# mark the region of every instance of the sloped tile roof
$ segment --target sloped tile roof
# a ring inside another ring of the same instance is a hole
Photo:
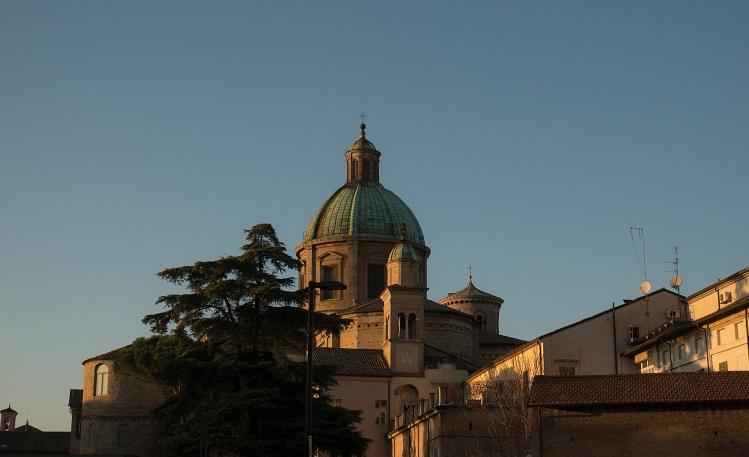
[[[460,299],[479,300],[483,300],[497,302],[501,305],[504,301],[502,298],[481,290],[476,287],[475,286],[469,278],[469,283],[461,290],[453,293],[449,293],[438,301],[442,303]]]
[[[82,397],[83,393],[82,389],[70,389],[68,406],[72,408],[77,407],[82,407]]]
[[[41,432],[43,431],[31,425],[27,423],[21,426],[14,429],[13,432]]]
[[[538,376],[534,378],[529,400],[529,406],[606,406],[629,405],[655,405],[699,403],[749,402],[749,371],[733,371],[731,372],[696,372],[620,375],[576,376],[567,377],[555,376]]]
[[[113,360],[116,358],[119,351],[129,346],[129,345],[113,350],[87,359],[82,362],[83,365],[91,361],[100,360]]]
[[[424,309],[426,313],[445,313],[452,314],[466,318],[471,320],[475,319],[471,315],[458,310],[437,302],[431,300],[427,300]]]
[[[381,350],[375,349],[355,349],[333,348],[316,348],[313,352],[313,359],[314,365],[323,365],[335,367],[336,375],[347,376],[377,376],[386,377],[391,375]]]
[[[0,453],[11,452],[27,452],[62,453],[66,454],[69,452],[70,432],[41,432],[37,431],[19,432],[0,432]]]
[[[0,413],[4,413],[6,412],[13,413],[17,414],[17,411],[13,410],[10,406],[10,403],[8,407],[2,410],[0,410]]]
[[[479,335],[479,341],[480,345],[502,345],[519,346],[526,343],[527,341],[508,336],[507,335],[495,334],[487,332],[481,332]]]

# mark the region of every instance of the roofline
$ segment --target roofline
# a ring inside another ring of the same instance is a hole
[[[624,303],[604,310],[600,312],[567,325],[541,335],[537,338],[542,338],[550,336],[574,326],[599,317],[611,312],[612,310],[618,310],[628,306],[645,298],[647,296],[643,295],[631,300],[624,300]],[[685,297],[670,290],[665,287],[663,287],[647,295],[649,297],[651,297],[662,292],[666,292],[672,295],[679,297],[683,300]]]
[[[464,382],[468,382],[481,373],[485,372],[492,368],[496,366],[499,362],[507,360],[517,354],[520,353],[526,349],[532,347],[533,345],[541,343],[541,337],[537,337],[517,347],[497,358],[493,360],[490,365],[482,367],[480,370],[478,370],[469,376]]]
[[[300,251],[308,247],[313,244],[315,245],[330,244],[339,242],[354,241],[379,242],[380,243],[393,245],[399,243],[399,239],[376,235],[355,235],[348,234],[317,238],[316,238],[298,243],[294,248],[294,252],[298,255]],[[416,248],[425,252],[425,258],[428,258],[431,253],[431,249],[424,244],[411,240],[408,242]]]
[[[694,293],[690,295],[686,298],[687,302],[716,289],[720,285],[742,276],[749,276],[749,266],[748,266],[733,273],[727,277],[716,281]]]
[[[621,304],[605,310],[567,325],[541,335],[514,349],[492,361],[491,365],[487,366],[471,375],[466,379],[466,383],[479,374],[484,372],[530,347],[534,344],[537,344],[545,338],[572,327],[588,321],[602,316],[614,310],[618,310],[639,301],[646,297],[644,295],[632,300],[626,300]],[[652,296],[661,293],[666,292],[675,296],[679,297],[683,300],[684,296],[678,294],[663,287],[647,295]]]
[[[688,321],[683,325],[679,327],[674,327],[674,330],[679,330],[669,333],[665,333],[651,338],[646,341],[625,350],[619,355],[631,356],[651,347],[652,345],[668,341],[697,329],[701,329],[703,325],[709,324],[725,317],[735,312],[749,307],[749,296],[741,299],[732,304],[704,316],[695,320]]]
[[[668,341],[683,334],[699,328],[698,324],[694,321],[685,321],[682,325],[668,329],[669,331],[665,331],[646,340],[621,352],[619,355],[628,357],[636,354],[655,345]]]
[[[480,369],[482,366],[473,362],[456,355],[440,349],[428,344],[424,343],[424,347],[442,353],[455,358],[467,364],[471,365]]]

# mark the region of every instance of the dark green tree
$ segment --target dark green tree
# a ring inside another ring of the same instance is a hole
[[[117,365],[131,374],[162,383],[169,388],[169,398],[155,411],[165,427],[161,442],[167,456],[235,455],[259,457],[303,455],[304,443],[304,363],[294,362],[304,353],[306,310],[299,307],[304,293],[289,290],[295,281],[284,273],[298,269],[298,261],[289,256],[270,224],[259,224],[246,231],[246,241],[241,254],[164,270],[158,275],[173,284],[187,287],[186,293],[161,296],[156,302],[165,308],[162,312],[145,316],[143,320],[157,334],[149,338],[139,338],[118,354]],[[328,392],[334,383],[331,372],[321,367],[315,369],[316,394],[313,403],[313,431],[316,448],[336,456],[361,456],[369,443],[355,427],[360,420],[360,412],[332,406]],[[318,313],[316,317],[316,331],[334,334],[339,332],[348,321]]]

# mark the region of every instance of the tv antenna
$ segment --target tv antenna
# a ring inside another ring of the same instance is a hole
[[[649,293],[652,287],[651,283],[648,280],[647,274],[645,240],[645,231],[644,227],[636,226],[630,226],[630,235],[633,251],[639,267],[640,267],[643,275],[643,281],[640,285],[640,290],[645,296]],[[640,262],[640,256],[636,244],[635,237],[635,233],[637,233],[637,237],[639,241],[642,259]]]
[[[676,289],[677,293],[680,293],[680,287],[683,282],[683,278],[679,274],[679,256],[680,250],[679,246],[672,246],[672,260],[664,262],[671,264],[673,267],[672,269],[667,271],[675,274],[670,280],[669,284],[671,288]]]

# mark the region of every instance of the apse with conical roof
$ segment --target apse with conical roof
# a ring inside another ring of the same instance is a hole
[[[310,220],[304,233],[303,240],[295,249],[302,264],[300,280],[303,286],[309,280],[335,280],[344,282],[348,287],[346,291],[322,292],[317,307],[322,311],[334,311],[345,308],[356,302],[363,303],[377,298],[385,287],[387,279],[386,266],[391,249],[401,241],[402,227],[410,246],[418,256],[423,284],[426,288],[426,259],[429,254],[421,227],[415,215],[404,201],[380,183],[380,163],[381,153],[367,137],[366,124],[361,124],[359,137],[345,152],[346,168],[345,183],[326,199]]]
[[[473,283],[473,277],[469,273],[469,280],[467,285],[462,289],[453,293],[449,293],[438,302],[449,307],[474,316],[481,330],[490,333],[495,334],[499,334],[499,313],[504,300],[497,296],[481,290],[476,287]]]

